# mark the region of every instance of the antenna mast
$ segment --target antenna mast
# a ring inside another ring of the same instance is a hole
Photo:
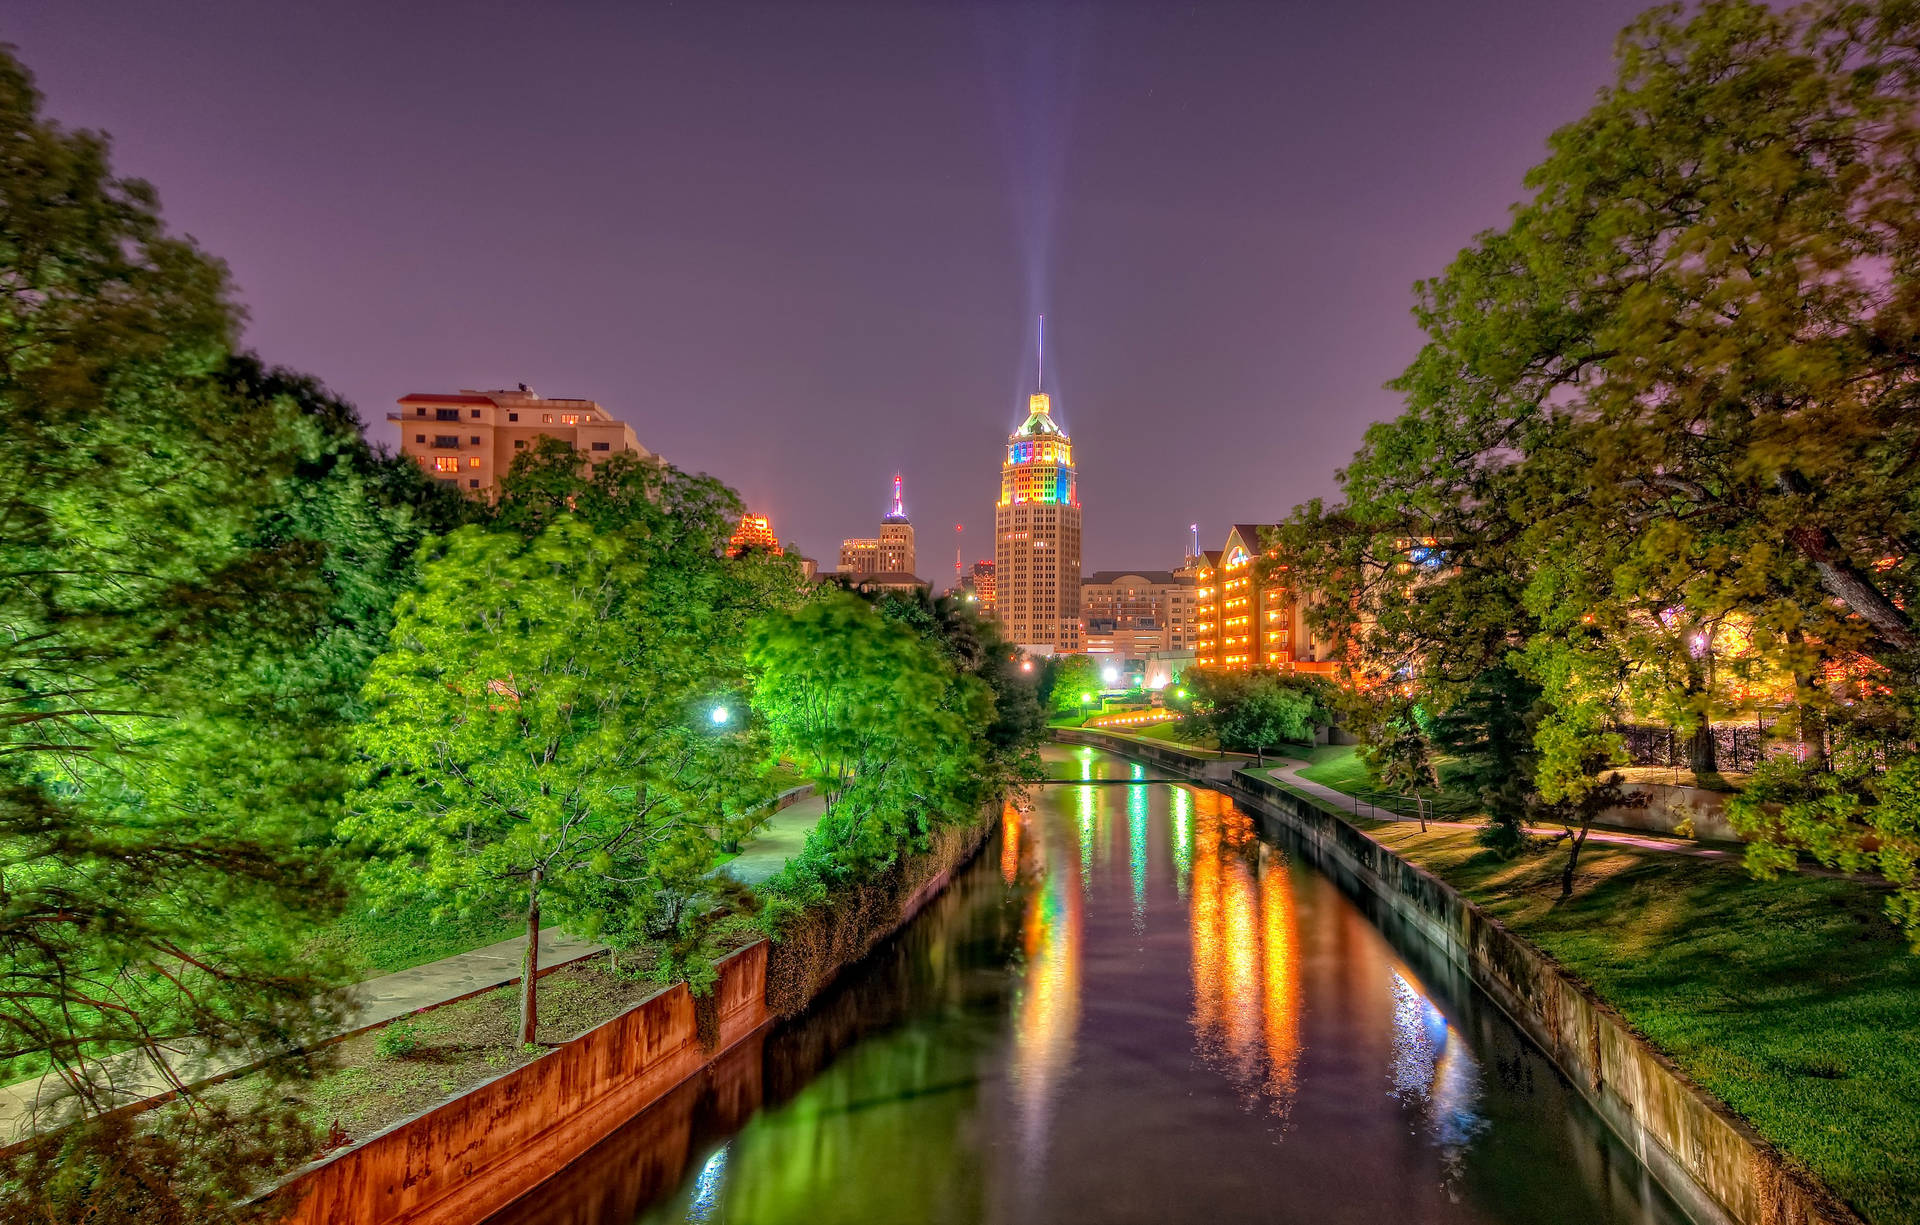
[[[1044,384],[1044,314],[1040,314],[1038,319],[1037,373],[1036,378],[1036,392],[1042,391]]]

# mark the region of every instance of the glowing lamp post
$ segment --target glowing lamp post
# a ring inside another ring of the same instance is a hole
[[[716,727],[727,725],[731,717],[731,711],[724,705],[717,705],[709,711],[709,720]]]

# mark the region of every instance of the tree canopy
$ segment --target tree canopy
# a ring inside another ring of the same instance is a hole
[[[1544,804],[1574,803],[1605,781],[1595,764],[1619,759],[1618,721],[1640,715],[1695,733],[1695,765],[1715,768],[1706,727],[1731,711],[1771,702],[1787,715],[1781,726],[1829,780],[1828,754],[1868,743],[1875,759],[1912,752],[1920,560],[1920,411],[1916,407],[1920,162],[1916,157],[1920,17],[1906,4],[1818,2],[1788,11],[1731,0],[1651,10],[1621,35],[1617,79],[1586,115],[1556,132],[1507,228],[1480,235],[1441,276],[1416,287],[1426,346],[1394,386],[1406,397],[1401,417],[1373,427],[1343,477],[1343,505],[1303,507],[1275,544],[1324,596],[1314,614],[1380,696],[1412,686],[1435,711],[1463,697],[1489,669],[1510,665],[1540,689],[1532,783]],[[1918,814],[1903,805],[1892,772],[1857,771],[1836,790],[1859,801],[1844,813],[1810,795],[1795,768],[1773,764],[1778,816],[1751,817],[1761,867],[1781,862],[1764,848],[1803,844],[1831,862],[1875,862],[1896,881],[1911,882]]]

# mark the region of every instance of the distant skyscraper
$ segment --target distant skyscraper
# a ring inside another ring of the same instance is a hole
[[[842,542],[839,556],[838,571],[850,574],[913,574],[916,561],[914,529],[904,508],[902,476],[895,474],[891,507],[882,520],[878,538],[848,538]]]
[[[1009,436],[995,521],[995,612],[1009,639],[1018,646],[1050,648],[1057,653],[1080,653],[1080,559],[1082,524],[1070,438],[1051,418],[1049,395],[1040,390],[1031,396],[1026,421]]]

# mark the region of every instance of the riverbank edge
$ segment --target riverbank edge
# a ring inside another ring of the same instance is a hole
[[[283,1225],[471,1225],[528,1194],[627,1121],[708,1068],[781,1015],[768,1007],[769,985],[781,983],[782,944],[761,940],[722,959],[713,993],[698,1000],[683,982],[670,985],[539,1058],[473,1087],[296,1171],[267,1193]],[[832,934],[829,963],[808,957],[803,996],[787,1015],[797,1013],[834,979],[914,918],[984,846],[997,826],[997,802],[920,854],[902,857],[895,871],[875,884],[893,904],[857,908],[867,923],[849,921],[853,911],[830,900],[819,917]]]
[[[1055,741],[1101,748],[1145,761],[1213,788],[1290,831],[1314,863],[1345,885],[1364,889],[1431,944],[1493,1000],[1544,1053],[1670,1195],[1702,1225],[1863,1225],[1862,1218],[1812,1174],[1798,1167],[1646,1040],[1591,987],[1437,877],[1404,859],[1363,831],[1273,783],[1240,772],[1227,763],[1121,736],[1080,729],[1054,729]]]

